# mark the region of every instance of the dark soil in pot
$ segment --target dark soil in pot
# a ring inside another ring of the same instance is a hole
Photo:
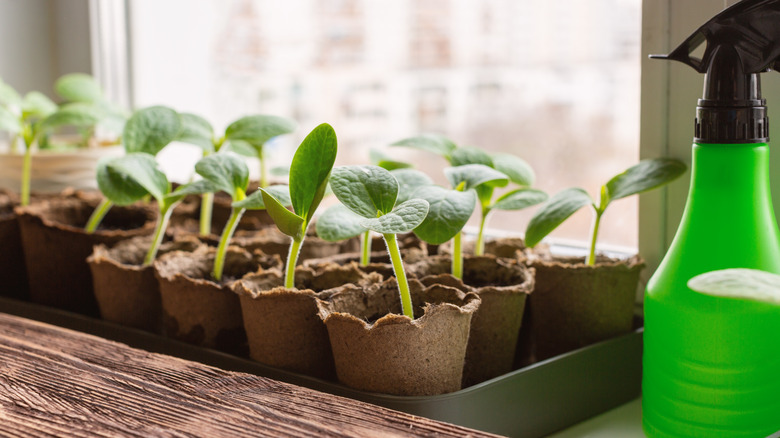
[[[241,356],[247,356],[246,334],[244,330],[239,298],[231,289],[232,283],[247,274],[279,267],[281,263],[278,257],[272,257],[259,253],[251,254],[241,248],[230,246],[227,251],[224,267],[223,279],[219,283],[213,280],[211,275],[217,248],[202,246],[193,252],[173,251],[158,258],[154,263],[155,275],[159,282],[164,324],[164,332],[167,336],[187,342]]]
[[[29,298],[28,282],[22,247],[20,232],[14,208],[18,203],[17,196],[0,190],[0,242],[2,242],[2,250],[0,250],[0,295],[25,300]]]
[[[124,207],[114,206],[104,218],[100,227],[94,234],[86,233],[83,228],[97,204],[97,196],[85,198],[48,199],[25,207],[16,208],[27,269],[31,301],[38,303],[97,317],[99,313],[94,295],[91,274],[86,259],[92,252],[93,246],[98,244],[113,245],[122,240],[141,235],[151,235],[155,224],[156,212],[148,206],[134,205]]]
[[[463,282],[449,274],[451,267],[451,258],[446,256],[436,256],[412,266],[410,270],[423,277],[421,281],[427,285],[439,283],[458,288],[463,291],[473,291],[481,298],[482,303],[472,319],[470,336],[464,370],[463,386],[467,387],[507,373],[513,370],[526,301],[534,286],[534,271],[513,259],[488,256],[467,256],[464,260],[464,277]]]
[[[318,300],[320,315],[327,326],[339,381],[348,386],[365,391],[399,395],[432,395],[456,391],[461,388],[463,366],[472,315],[479,306],[479,298],[473,294],[465,294],[457,289],[441,285],[434,285],[426,288],[418,281],[413,279],[409,281],[418,318],[413,320],[401,315],[400,300],[395,279],[390,279],[381,284],[366,288],[348,286],[324,301]]]
[[[158,333],[162,332],[162,308],[158,282],[154,274],[153,265],[143,265],[144,258],[151,244],[151,236],[140,236],[120,242],[110,249],[105,245],[96,245],[92,254],[87,260],[91,270],[95,296],[103,319],[123,325]],[[163,243],[158,252],[158,257],[172,251],[192,251],[201,243],[192,237],[187,240]]]
[[[529,301],[528,328],[532,342],[533,360],[542,360],[597,342],[631,332],[639,275],[645,264],[639,256],[624,260],[610,259],[600,256],[594,266],[586,266],[582,257],[557,257],[551,260],[532,260],[529,264],[536,270],[536,284]]]
[[[346,284],[356,284],[367,285],[381,282],[382,278],[377,274],[369,275],[358,269],[356,264],[344,266],[329,264],[315,268],[299,266],[296,270],[296,289],[283,288],[283,277],[281,271],[272,271],[246,276],[234,285],[234,289],[240,297],[243,316],[249,342],[250,356],[261,363],[325,379],[335,380],[335,370],[326,328],[318,315],[316,298],[324,299],[340,289]]]

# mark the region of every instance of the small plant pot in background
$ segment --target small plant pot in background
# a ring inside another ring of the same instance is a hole
[[[238,230],[231,241],[232,245],[240,246],[250,252],[259,250],[266,254],[279,256],[285,262],[288,255],[290,244],[290,237],[282,233],[274,226],[255,231]],[[316,258],[324,258],[345,252],[354,252],[359,246],[359,242],[355,239],[334,243],[319,238],[315,235],[312,227],[306,237],[305,243],[301,248],[298,260],[304,260]]]
[[[530,265],[536,270],[536,284],[529,300],[528,328],[532,344],[533,360],[542,360],[597,342],[628,333],[632,330],[636,295],[640,273],[645,264],[638,255],[626,260],[620,260],[598,257],[594,266],[585,265],[583,257],[557,257],[550,260],[531,260]]]
[[[524,260],[535,255],[539,257],[546,257],[550,255],[549,246],[543,243],[537,245],[533,248],[527,247],[523,239],[519,237],[503,237],[505,238],[489,239],[485,241],[484,254],[504,258]],[[452,255],[452,242],[449,241],[438,246],[437,254],[442,255]],[[463,243],[462,250],[463,254],[474,254],[475,240],[468,240]]]
[[[124,147],[117,145],[83,148],[74,148],[66,151],[46,150],[40,150],[32,153],[31,176],[30,186],[32,191],[43,193],[57,193],[66,188],[83,189],[96,189],[97,185],[95,176],[98,161],[105,157],[116,157],[124,154]],[[19,193],[22,176],[22,170],[23,154],[9,153],[0,154],[0,186]]]
[[[318,316],[316,298],[325,299],[345,284],[356,284],[367,285],[381,282],[382,278],[377,274],[369,275],[359,270],[356,264],[344,266],[329,264],[314,268],[300,266],[296,268],[296,289],[284,289],[282,274],[278,271],[270,271],[246,276],[234,284],[234,289],[240,298],[244,324],[247,334],[251,358],[264,364],[325,379],[335,380],[335,369],[326,327]]]
[[[19,227],[14,209],[18,202],[17,198],[10,193],[0,190],[0,242],[2,242],[2,249],[0,253],[0,277],[2,281],[0,288],[0,295],[25,300],[29,298],[28,280],[25,266]]]
[[[62,199],[53,198],[15,209],[19,223],[30,290],[30,297],[33,302],[93,316],[100,316],[94,295],[91,274],[86,259],[92,252],[93,246],[98,244],[113,245],[122,240],[141,235],[150,235],[154,229],[156,212],[147,206],[135,205],[124,207],[115,206],[111,208],[96,232],[90,234],[84,231],[84,227],[97,204],[97,197],[80,198],[73,197]]]
[[[91,270],[95,296],[103,319],[123,325],[158,333],[162,330],[162,314],[159,287],[152,265],[143,265],[143,260],[151,244],[151,236],[141,236],[120,242],[110,249],[105,245],[97,245],[87,261]],[[167,242],[161,245],[158,256],[176,250],[185,251],[192,251],[201,243],[194,239],[173,242]]]
[[[317,300],[320,315],[327,327],[339,381],[347,386],[365,391],[399,395],[432,395],[456,391],[461,388],[463,366],[472,315],[479,307],[479,297],[443,285],[435,285],[425,288],[416,280],[409,281],[416,312],[420,316],[414,320],[402,315],[396,280],[390,279],[380,285],[364,288],[349,285],[326,300]]]
[[[231,284],[245,275],[274,267],[278,268],[281,263],[278,257],[272,257],[259,253],[252,254],[238,247],[228,247],[225,260],[223,281],[219,283],[213,281],[211,274],[217,249],[203,245],[192,252],[174,251],[160,257],[154,262],[155,275],[159,282],[164,324],[164,332],[167,336],[197,345],[215,349],[242,356],[247,355],[246,334],[244,330],[239,297],[231,290]]]
[[[410,267],[410,271],[421,277],[422,284],[431,285],[437,283],[476,293],[482,301],[472,320],[471,329],[464,369],[463,387],[467,387],[512,371],[514,364],[526,301],[534,286],[534,271],[512,259],[487,256],[467,256],[464,261],[463,282],[449,274],[451,267],[451,258],[444,256],[436,256]]]

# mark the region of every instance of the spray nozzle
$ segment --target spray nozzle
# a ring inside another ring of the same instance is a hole
[[[668,55],[650,55],[651,58],[676,60],[692,67],[697,71],[705,74],[703,98],[698,100],[695,141],[706,143],[751,143],[768,141],[768,124],[765,101],[761,96],[759,74],[780,67],[780,0],[742,0],[718,14],[703,25]],[[701,44],[707,42],[702,59],[690,56]]]

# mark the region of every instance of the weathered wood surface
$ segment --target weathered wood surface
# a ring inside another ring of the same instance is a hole
[[[226,371],[197,363],[132,348],[119,343],[50,325],[0,313],[0,437],[89,437],[93,436],[172,437],[206,436],[210,437],[269,436],[319,437],[328,436],[493,436],[488,434],[395,411],[345,398],[335,396],[253,375]]]

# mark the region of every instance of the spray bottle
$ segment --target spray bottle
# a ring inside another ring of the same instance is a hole
[[[705,74],[703,97],[697,101],[690,190],[681,223],[668,252],[648,284],[645,296],[645,315],[643,389],[643,427],[648,437],[671,436],[721,437],[740,436],[764,437],[780,429],[780,310],[766,303],[717,297],[695,293],[687,287],[688,280],[701,273],[726,268],[752,268],[780,274],[780,234],[771,203],[769,182],[767,102],[761,96],[759,74],[780,66],[780,0],[743,0],[712,18],[668,55],[651,57],[680,61]],[[706,49],[700,60],[690,54],[705,41]]]

